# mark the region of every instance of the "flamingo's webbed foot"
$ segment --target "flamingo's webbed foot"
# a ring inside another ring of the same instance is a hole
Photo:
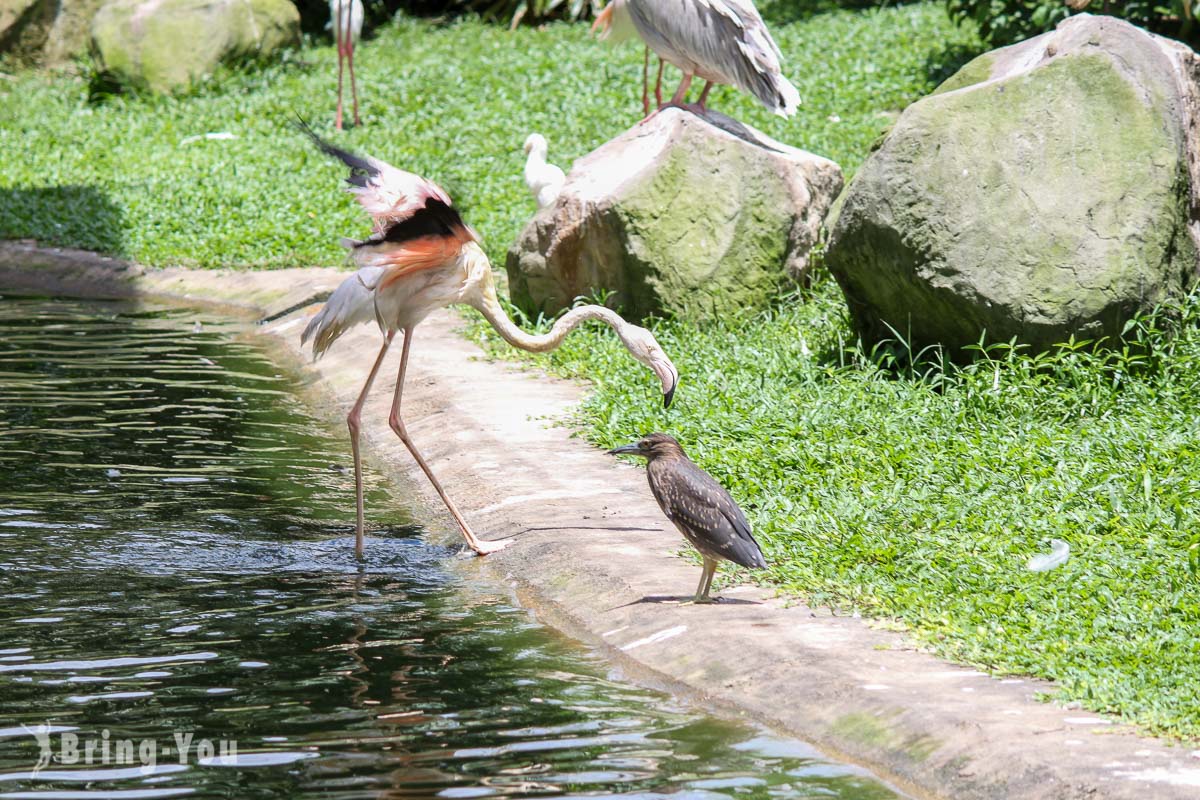
[[[468,544],[477,556],[484,556],[502,550],[514,542],[510,539],[508,540],[488,541],[478,540],[473,544]]]

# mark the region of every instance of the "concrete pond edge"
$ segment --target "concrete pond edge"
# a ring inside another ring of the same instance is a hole
[[[756,721],[803,739],[835,758],[863,766],[914,797],[954,800],[1194,799],[1200,791],[1200,750],[1148,737],[1114,719],[1037,700],[1054,685],[1029,678],[991,676],[923,653],[904,637],[861,619],[835,616],[754,587],[727,587],[715,607],[680,604],[693,590],[700,568],[678,556],[681,542],[651,499],[641,468],[617,462],[552,422],[579,404],[587,388],[512,364],[491,361],[460,333],[461,317],[441,311],[416,329],[402,411],[410,431],[446,487],[484,538],[511,538],[511,547],[485,558],[453,558],[455,569],[506,586],[546,624],[594,647],[633,680],[680,694],[706,708]],[[0,242],[0,291],[94,298],[160,297],[220,306],[260,322],[256,333],[307,382],[313,407],[333,424],[341,424],[380,342],[378,331],[365,326],[350,332],[318,363],[299,349],[302,324],[346,273],[331,268],[266,271],[151,269],[82,251],[44,248],[30,241]],[[447,545],[460,541],[453,523],[386,423],[399,348],[394,347],[363,415],[365,449],[371,460],[418,495],[432,534]],[[653,381],[647,379],[647,402],[655,402]]]

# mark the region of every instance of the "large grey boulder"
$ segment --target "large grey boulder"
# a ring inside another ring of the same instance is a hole
[[[91,21],[103,0],[0,0],[0,56],[11,63],[49,65],[65,62],[75,55],[86,52]]]
[[[940,343],[954,350],[978,342],[985,329],[988,341],[1015,339],[1039,349],[1067,339],[1115,337],[1132,314],[1187,289],[1196,278],[1200,235],[1197,109],[1199,64],[1192,50],[1113,18],[1079,15],[1062,22],[1055,31],[975,58],[928,97],[908,107],[850,183],[832,211],[826,261],[842,287],[860,334],[872,341],[900,335],[918,346]]]
[[[555,204],[536,213],[508,254],[507,265],[511,298],[527,312],[552,314],[571,305],[574,298],[602,290],[614,293],[612,301],[634,318],[665,310],[699,318],[760,304],[776,293],[783,282],[803,275],[823,217],[842,185],[841,170],[833,162],[777,142],[729,118],[712,112],[705,118],[670,107],[576,161]]]
[[[129,83],[162,93],[181,88],[210,73],[221,63],[266,57],[284,47],[299,45],[300,19],[296,6],[287,0],[109,0],[94,18],[91,29],[93,51],[100,68]]]

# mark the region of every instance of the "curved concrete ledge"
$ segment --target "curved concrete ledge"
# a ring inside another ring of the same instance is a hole
[[[481,350],[455,333],[459,319],[446,311],[417,328],[403,410],[411,432],[451,493],[485,538],[513,537],[516,543],[492,557],[460,559],[462,569],[508,583],[546,622],[597,647],[634,678],[682,693],[707,705],[787,730],[838,757],[867,767],[914,795],[955,800],[1185,799],[1200,795],[1200,752],[1147,737],[1098,715],[1039,702],[1034,697],[1054,687],[1042,681],[993,678],[919,652],[901,635],[876,629],[864,620],[834,617],[747,586],[722,592],[731,602],[710,606],[679,605],[672,598],[691,594],[700,568],[675,556],[681,544],[651,499],[641,469],[619,463],[546,421],[567,411],[583,396],[584,388],[506,364],[486,362]],[[95,288],[116,281],[136,292],[236,304],[265,316],[327,291],[339,274],[332,270],[232,273],[89,268],[81,281],[70,265],[21,266],[10,245],[0,248],[0,286],[102,296]],[[344,337],[324,360],[313,364],[299,349],[298,336],[308,312],[297,310],[259,328],[311,377],[313,390],[333,422],[340,424],[380,343],[377,331],[363,327]],[[364,413],[364,435],[374,459],[424,495],[435,533],[451,543],[458,535],[429,487],[386,424],[391,381],[383,377]],[[396,370],[400,348],[394,348],[383,375]],[[656,400],[648,382],[647,403]]]

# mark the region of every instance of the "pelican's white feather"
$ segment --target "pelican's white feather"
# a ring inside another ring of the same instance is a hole
[[[356,42],[360,39],[364,18],[364,7],[361,0],[330,0],[330,23],[327,27],[335,32],[335,40]]]
[[[613,10],[606,20],[612,26],[624,16],[628,16],[643,40],[660,57],[685,72],[714,82],[733,86],[756,97],[770,110],[782,116],[791,116],[800,102],[799,92],[782,74],[781,63],[782,54],[751,0],[614,0]]]

